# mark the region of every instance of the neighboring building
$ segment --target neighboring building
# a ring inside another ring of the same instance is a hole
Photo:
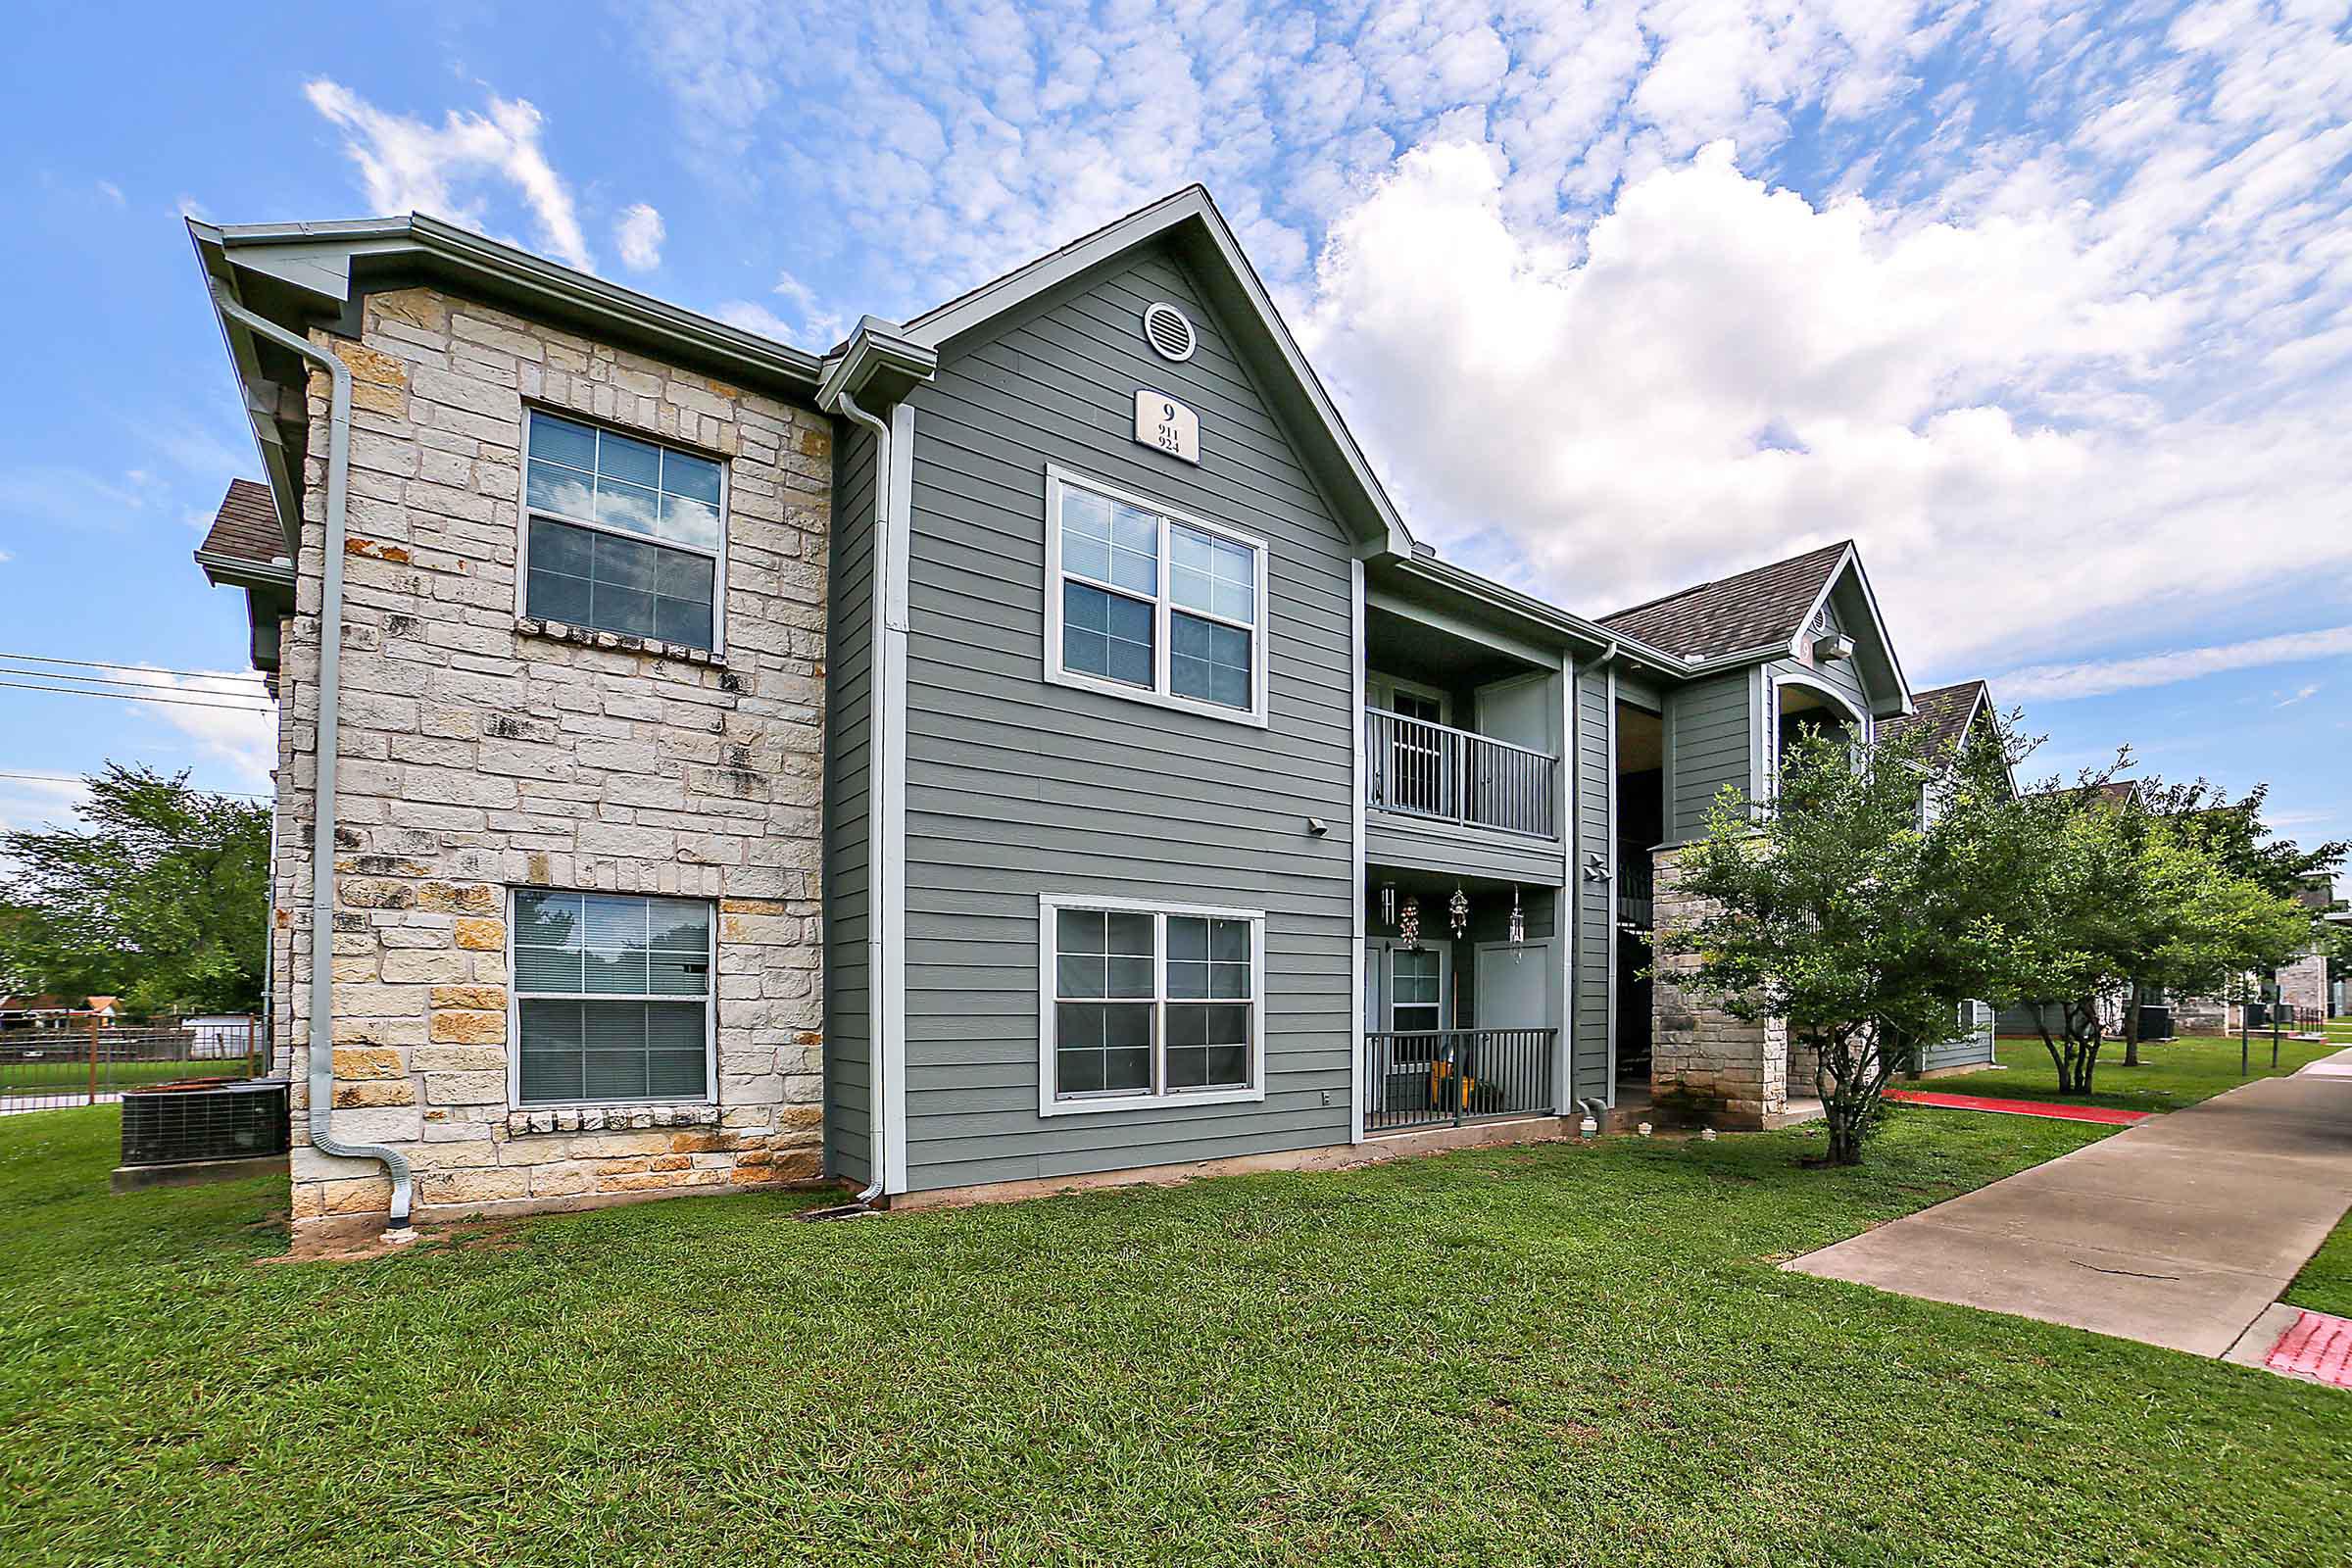
[[[518,1209],[829,1177],[918,1201],[1091,1176],[1303,1160],[1479,1120],[1537,1130],[1648,1073],[1653,1024],[1642,981],[1652,864],[1670,904],[1674,858],[1721,787],[1762,795],[1784,739],[1804,724],[1869,729],[1914,709],[1855,550],[1843,543],[1593,622],[1454,567],[1412,539],[1205,193],[1192,187],[901,326],[868,319],[829,354],[793,350],[425,219],[193,229],[269,473],[234,491],[200,558],[210,578],[247,592],[255,659],[282,693],[271,975],[274,1038],[329,1085],[334,1158],[296,1139],[297,1223],[386,1212],[388,1159],[426,1210]],[[1661,988],[1658,1080],[1734,1126],[1787,1111],[1787,1042],[1740,1036]],[[319,612],[342,576],[329,971],[313,969],[312,879],[323,679]],[[332,1053],[311,1062],[314,997],[331,991]],[[340,448],[344,545],[329,562]],[[294,343],[349,372],[342,392]]]

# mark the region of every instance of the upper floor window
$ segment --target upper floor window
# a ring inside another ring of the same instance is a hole
[[[705,649],[718,649],[725,523],[724,474],[720,465],[708,458],[535,410],[527,413],[523,613],[536,618]]]
[[[1265,721],[1266,544],[1261,540],[1167,509],[1154,501],[1054,468],[1048,468],[1047,679],[1251,724]]]

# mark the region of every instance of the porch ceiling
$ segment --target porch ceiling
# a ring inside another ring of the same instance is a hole
[[[1375,604],[1366,606],[1366,659],[1372,669],[1455,689],[1466,689],[1541,667],[1512,655]]]

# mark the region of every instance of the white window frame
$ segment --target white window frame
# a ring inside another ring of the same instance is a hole
[[[718,970],[716,950],[719,926],[718,901],[666,894],[618,893],[600,889],[511,886],[506,901],[508,985],[508,1106],[520,1111],[646,1105],[711,1105],[719,1103],[717,1038]],[[673,995],[633,995],[524,991],[514,982],[520,974],[516,961],[517,902],[521,895],[570,893],[620,898],[659,899],[704,904],[710,908],[704,1012],[706,1090],[702,1096],[644,1097],[628,1100],[523,1101],[521,1087],[523,1045],[520,1030],[521,1004],[526,1001],[683,1002],[693,1000]]]
[[[1046,467],[1046,549],[1044,675],[1047,682],[1260,728],[1267,727],[1268,610],[1267,575],[1270,545],[1266,539],[1174,509],[1162,501],[1050,464]],[[1153,686],[1143,688],[1063,667],[1063,583],[1069,580],[1134,601],[1144,598],[1137,590],[1064,569],[1062,562],[1062,499],[1065,488],[1076,488],[1152,513],[1157,519],[1157,578],[1153,604]],[[1179,612],[1251,633],[1250,707],[1244,710],[1173,693],[1170,689],[1172,614]],[[1253,624],[1173,604],[1169,531],[1172,522],[1252,551]]]
[[[1450,695],[1442,689],[1406,678],[1377,673],[1367,673],[1367,705],[1375,710],[1396,715],[1395,698],[1400,694],[1436,703],[1439,712],[1436,722],[1443,727],[1451,727]]]
[[[1161,1106],[1261,1102],[1266,1099],[1264,1006],[1264,910],[1072,893],[1045,893],[1039,897],[1039,1115],[1088,1114]],[[1058,912],[1065,909],[1150,914],[1154,917],[1153,984],[1152,1049],[1153,1090],[1144,1093],[1107,1092],[1062,1097],[1055,1092]],[[1251,978],[1249,1082],[1243,1086],[1168,1090],[1164,1085],[1167,996],[1167,922],[1170,917],[1238,920],[1250,923]]]
[[[694,447],[662,435],[555,408],[541,410],[526,403],[520,428],[521,447],[517,492],[518,521],[514,612],[519,617],[532,618],[528,608],[529,545],[533,517],[713,560],[714,564],[711,645],[708,651],[715,658],[724,658],[726,642],[727,560],[731,535],[731,462],[718,454]],[[543,413],[552,418],[625,437],[718,465],[720,480],[717,546],[708,550],[545,508],[534,508],[529,501],[530,421]],[[638,635],[583,625],[582,630],[605,631],[613,636]],[[674,646],[663,639],[639,637],[642,642]]]

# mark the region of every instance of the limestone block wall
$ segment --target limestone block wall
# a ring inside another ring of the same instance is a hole
[[[1729,1128],[1762,1126],[1788,1109],[1792,1068],[1789,1036],[1785,1021],[1744,1022],[1677,982],[1695,967],[1696,958],[1686,955],[1660,955],[1653,986],[1652,1090],[1659,1106]],[[1702,916],[1708,902],[1681,888],[1681,851],[1669,847],[1654,852],[1654,921],[1660,931],[1687,927]],[[1806,1064],[1803,1092],[1810,1093],[1810,1064]]]
[[[821,1103],[819,823],[832,426],[822,416],[464,299],[417,288],[368,298],[356,341],[314,330],[355,376],[343,641],[332,1040],[338,1135],[402,1148],[415,1162],[419,1212],[497,1210],[812,1178],[819,1170]],[[516,886],[710,899],[717,922],[715,1066],[710,1103],[530,1108],[512,1099],[507,915]],[[526,402],[694,449],[728,465],[723,656],[525,619],[516,593],[522,419]],[[279,1040],[291,1044],[296,1104],[293,1207],[297,1225],[387,1209],[388,1186],[372,1162],[328,1159],[308,1147],[304,1085],[312,1043],[310,900],[328,380],[310,377],[305,533],[296,608],[284,638],[272,956]]]

